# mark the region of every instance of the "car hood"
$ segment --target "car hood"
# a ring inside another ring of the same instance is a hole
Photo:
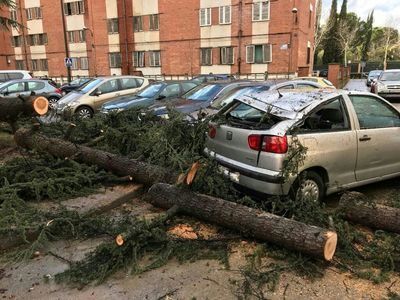
[[[127,109],[134,106],[138,105],[138,104],[143,102],[154,101],[154,99],[152,98],[147,98],[143,97],[133,96],[134,97],[129,97],[124,99],[120,99],[108,102],[104,104],[102,108],[106,110]]]
[[[379,82],[385,85],[400,85],[400,81],[386,81],[378,80]]]
[[[74,101],[79,100],[84,94],[74,91],[73,91],[60,99],[57,103],[62,106]]]

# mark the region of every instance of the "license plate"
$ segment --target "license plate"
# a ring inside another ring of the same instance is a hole
[[[232,172],[227,168],[222,166],[218,166],[219,170],[221,173],[222,174],[228,178],[232,181],[238,183],[239,183],[240,177],[240,173],[236,172]]]

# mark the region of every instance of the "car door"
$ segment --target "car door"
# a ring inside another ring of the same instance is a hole
[[[94,97],[93,101],[94,103],[93,105],[95,110],[99,110],[102,105],[106,102],[115,97],[116,97],[120,96],[119,79],[109,79],[109,80],[103,83],[96,89],[101,94],[99,95]]]
[[[36,81],[31,81],[27,82],[27,89],[29,93],[35,93],[35,95],[40,95],[45,97],[49,96],[48,95],[45,90],[45,84],[44,82]]]
[[[348,95],[351,101],[358,119],[359,127],[357,131],[358,149],[358,153],[356,169],[356,175],[357,181],[368,180],[394,174],[400,172],[400,161],[398,152],[400,148],[400,114],[398,111],[383,100],[373,95]]]
[[[159,97],[160,100],[167,100],[178,97],[180,94],[180,87],[179,83],[176,83],[172,84],[168,84],[160,94]]]
[[[302,121],[302,125],[295,131],[296,135],[303,146],[307,148],[306,158],[301,168],[306,169],[313,167],[322,167],[327,171],[329,179],[329,183],[331,187],[339,187],[356,181],[355,176],[355,170],[357,158],[357,135],[352,126],[347,107],[342,97],[337,97],[319,106],[309,113],[306,118]]]
[[[12,83],[4,87],[3,88],[0,92],[2,97],[5,98],[13,98],[19,96],[19,95],[24,96],[28,96],[29,94],[30,93],[26,91],[26,87],[25,82],[15,82],[17,83]]]

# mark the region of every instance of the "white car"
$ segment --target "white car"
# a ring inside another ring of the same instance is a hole
[[[31,79],[32,77],[30,72],[29,71],[21,70],[0,70],[0,83],[2,83],[13,80],[24,79]]]

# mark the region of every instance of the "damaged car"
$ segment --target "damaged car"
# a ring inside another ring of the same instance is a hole
[[[233,181],[241,186],[270,195],[288,195],[295,199],[309,199],[313,201],[321,201],[326,195],[375,182],[392,178],[400,175],[400,162],[397,150],[400,146],[400,113],[388,102],[382,98],[370,93],[324,90],[302,92],[280,91],[267,91],[262,93],[242,95],[224,107],[209,124],[209,129],[205,153],[219,163],[221,171]]]

